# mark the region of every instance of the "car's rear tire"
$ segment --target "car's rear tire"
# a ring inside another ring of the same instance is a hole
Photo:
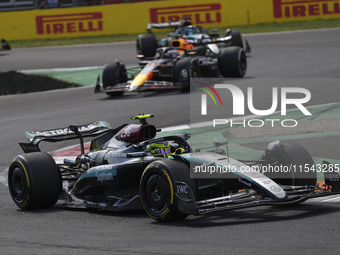
[[[10,193],[15,204],[20,208],[24,210],[46,208],[54,205],[57,201],[61,192],[62,187],[61,174],[53,158],[49,154],[41,152],[35,152],[33,153],[19,155],[15,157],[9,167],[8,176],[8,184]]]
[[[143,206],[146,212],[154,219],[160,222],[180,221],[189,215],[178,211],[176,195],[175,195],[177,188],[176,181],[180,181],[186,183],[192,190],[196,200],[197,194],[197,186],[195,178],[190,178],[190,169],[184,162],[172,160],[162,160],[151,163],[144,171],[141,178],[140,189],[140,195]]]
[[[284,166],[288,167],[289,171],[285,172],[284,171],[276,172],[266,172],[265,175],[272,179],[279,184],[284,185],[300,186],[301,185],[315,185],[317,180],[317,174],[314,163],[313,159],[309,153],[305,148],[298,144],[284,141],[275,142],[268,146],[270,150],[267,149],[265,153],[262,155],[261,159],[264,159],[270,162],[275,162],[270,166]]]
[[[180,83],[182,92],[183,91],[189,91],[190,89],[190,78],[199,78],[200,76],[200,69],[198,64],[196,61],[189,57],[182,59],[178,60],[175,65],[175,81]]]
[[[138,35],[136,43],[137,53],[139,55],[144,55],[144,57],[154,57],[156,53],[157,45],[157,41],[154,35],[152,34],[141,34],[139,35]]]
[[[232,47],[227,47],[222,50],[221,54],[218,59],[220,72],[222,73],[223,77],[244,77],[245,74],[247,69],[247,64],[246,55],[243,49],[239,47],[235,47],[231,46]]]
[[[119,83],[122,83],[127,81],[127,76],[126,69],[124,64],[119,64],[119,61],[117,62],[118,61],[111,63],[105,65],[102,75],[102,81],[104,90],[105,89],[109,88]],[[124,91],[119,91],[117,92],[107,92],[106,94],[110,96],[120,96],[124,94]]]

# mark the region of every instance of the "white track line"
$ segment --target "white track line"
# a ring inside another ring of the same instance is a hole
[[[56,71],[77,71],[90,70],[104,68],[105,66],[105,65],[103,66],[95,66],[85,67],[61,68],[44,69],[40,69],[24,70],[18,70],[18,72],[27,73],[41,72]]]
[[[331,202],[329,201],[334,202],[340,202],[340,196],[336,196],[334,197],[322,200],[321,202]],[[333,201],[337,199],[339,201]]]
[[[286,31],[272,32],[254,33],[242,33],[242,37],[244,35],[245,37],[250,36],[254,36],[271,35],[285,34],[298,33],[306,33],[310,32],[325,31],[340,30],[340,28],[336,27],[337,28],[327,28],[315,29],[297,30]]]
[[[246,37],[258,36],[275,35],[281,34],[300,33],[305,33],[319,31],[325,31],[340,30],[340,28],[322,28],[320,29],[312,29],[300,30],[284,31],[274,32],[252,33],[241,33]],[[32,49],[45,49],[67,47],[96,47],[106,45],[111,45],[130,44],[135,43],[135,41],[129,41],[125,42],[121,42],[103,43],[90,44],[70,45],[59,46],[41,47],[29,48]],[[25,72],[27,73],[39,71],[71,71],[84,70],[88,70],[100,68],[103,68],[103,66],[94,66],[93,67],[89,67],[67,68],[63,68],[47,69],[25,70],[18,70],[18,72]],[[27,50],[27,48],[22,48],[24,49],[13,49],[16,50]]]
[[[26,51],[32,49],[39,49],[46,50],[56,48],[68,48],[85,47],[95,47],[107,45],[114,45],[131,44],[135,44],[135,41],[127,41],[125,42],[114,42],[104,43],[86,44],[80,44],[70,45],[54,46],[50,46],[34,47],[28,48],[12,49],[12,51]]]

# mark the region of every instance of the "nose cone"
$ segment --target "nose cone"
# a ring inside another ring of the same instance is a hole
[[[153,72],[152,71],[146,74],[143,74],[141,73],[137,75],[134,79],[131,84],[131,88],[133,90],[132,88],[135,88],[136,89],[141,86],[148,80],[152,79],[153,75]]]

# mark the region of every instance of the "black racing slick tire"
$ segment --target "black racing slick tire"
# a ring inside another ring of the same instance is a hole
[[[284,185],[300,186],[301,185],[316,185],[317,178],[317,174],[314,163],[313,159],[309,153],[305,148],[298,144],[284,141],[276,141],[268,145],[267,149],[261,158],[273,163],[267,165],[266,173],[261,165],[261,169],[265,175],[272,179],[279,184]],[[268,171],[269,165],[273,167],[277,166],[280,171]],[[281,168],[284,170],[280,170],[280,166],[284,166],[287,168]]]
[[[237,30],[231,30],[231,37],[232,35],[231,42],[231,46],[237,46],[242,48],[243,50],[244,46],[243,41],[241,33]]]
[[[183,91],[189,91],[190,89],[190,78],[199,78],[200,76],[200,69],[198,64],[197,61],[196,61],[189,57],[188,57],[181,59],[176,62],[174,72],[175,77],[175,81],[180,83],[182,92]]]
[[[105,89],[109,88],[119,83],[126,82],[127,80],[127,75],[125,65],[120,61],[115,61],[117,62],[110,63],[105,65],[102,75],[102,81],[104,90]],[[107,92],[106,94],[110,96],[120,96],[124,94],[124,91],[119,91],[117,92]]]
[[[154,57],[156,53],[157,45],[157,41],[154,35],[152,34],[142,34],[138,35],[136,43],[137,53],[139,55],[143,55],[148,58],[150,57]]]
[[[247,67],[247,62],[246,55],[243,49],[239,47],[235,47],[231,46],[232,47],[227,47],[222,50],[221,54],[218,59],[220,72],[222,73],[223,77],[229,78],[234,77],[239,77],[243,78],[246,73]]]
[[[10,165],[8,173],[8,185],[11,196],[15,204],[20,208],[24,210],[47,208],[53,206],[57,201],[61,192],[62,188],[61,174],[53,158],[49,154],[41,152],[35,152],[33,153],[19,155],[14,158]]]
[[[176,194],[177,190],[176,180],[187,184],[193,192],[196,200],[197,194],[197,186],[195,178],[190,178],[190,169],[184,162],[173,160],[162,160],[151,163],[144,171],[141,178],[140,187],[140,197],[144,208],[150,217],[160,222],[168,222],[181,220],[187,217],[189,215],[178,211]]]

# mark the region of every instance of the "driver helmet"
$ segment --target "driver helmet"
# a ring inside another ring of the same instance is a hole
[[[186,27],[184,30],[184,34],[187,36],[190,35],[195,34],[195,29],[193,27],[189,26],[190,27]]]
[[[163,142],[157,143],[153,143],[149,145],[148,144],[148,148],[153,156],[158,157],[166,157],[170,156],[171,152],[171,147],[169,143],[165,141]]]
[[[178,50],[169,50],[168,52],[168,56],[173,59],[176,59],[179,55],[179,54]]]

